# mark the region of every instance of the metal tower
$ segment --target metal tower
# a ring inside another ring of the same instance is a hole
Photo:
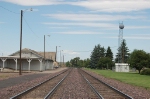
[[[123,41],[123,31],[124,27],[123,22],[121,23],[119,23],[119,30],[118,43],[118,63],[121,63],[122,61],[122,59],[123,55],[122,57],[121,45]]]

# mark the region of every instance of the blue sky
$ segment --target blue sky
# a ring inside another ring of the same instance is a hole
[[[143,50],[150,53],[150,47],[149,43],[150,39],[150,0],[0,0],[0,56],[5,56],[10,54],[19,50],[20,46],[20,11],[24,9],[23,16],[23,33],[22,48],[28,48],[37,51],[44,51],[44,35],[46,35],[46,51],[56,51],[56,46],[62,46],[58,48],[58,62],[60,58],[60,50],[63,50],[61,54],[65,56],[65,62],[75,57],[79,57],[83,59],[89,58],[92,51],[95,45],[99,44],[106,48],[110,46],[113,52],[114,56],[116,55],[118,46],[119,24],[122,20],[125,27],[123,31],[123,37],[126,41],[127,45],[131,53],[135,49]],[[31,13],[30,8],[34,9]]]

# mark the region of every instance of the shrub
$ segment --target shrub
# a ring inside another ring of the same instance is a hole
[[[150,75],[150,69],[144,69],[141,73],[141,75]]]

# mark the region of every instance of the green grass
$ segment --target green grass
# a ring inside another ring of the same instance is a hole
[[[120,81],[123,82],[133,85],[145,88],[150,90],[150,76],[145,75],[141,75],[137,73],[133,73],[129,72],[128,73],[120,72],[116,72],[109,70],[103,70],[91,69],[87,69],[89,70],[101,75],[102,75],[108,78],[112,78]]]

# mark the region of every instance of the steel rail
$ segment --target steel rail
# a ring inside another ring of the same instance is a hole
[[[135,99],[130,96],[126,94],[112,86],[108,84],[97,78],[93,76],[85,71],[81,69],[79,69],[85,72],[86,73],[100,82],[107,86],[121,95],[125,97],[127,98],[125,99]]]
[[[15,99],[23,95],[24,94],[28,93],[29,91],[33,90],[43,84],[49,81],[58,76],[62,74],[68,70],[70,69],[68,69],[54,76],[49,79],[38,84],[20,93],[10,98],[11,99]]]
[[[100,99],[104,99],[100,93],[93,87],[95,86],[91,86],[93,85],[87,80],[89,79],[85,79],[87,78],[80,72],[80,73],[82,76],[90,86],[92,89],[97,95]]]
[[[63,79],[59,82],[58,83],[54,88],[53,86],[53,89],[43,98],[46,99],[50,99],[48,98],[52,96],[54,92],[65,79],[70,73],[71,71],[65,75]]]

